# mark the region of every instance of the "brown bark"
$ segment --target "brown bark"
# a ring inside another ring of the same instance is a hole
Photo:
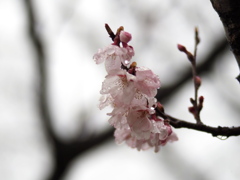
[[[223,24],[226,34],[227,39],[231,47],[231,49],[237,61],[239,67],[240,69],[240,1],[236,0],[211,0],[213,7],[218,14]],[[237,79],[240,83],[240,73],[237,78]]]

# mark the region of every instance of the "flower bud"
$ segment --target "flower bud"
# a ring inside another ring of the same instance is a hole
[[[186,53],[187,51],[185,47],[186,46],[180,45],[182,44],[177,44],[177,46],[179,50],[179,51],[184,52]]]
[[[177,46],[179,50],[179,51],[184,52],[187,56],[187,57],[191,63],[192,62],[194,61],[194,56],[191,54],[193,53],[191,53],[188,51],[187,51],[186,47],[180,44],[177,45]]]
[[[195,110],[193,106],[192,106],[188,108],[189,112],[193,114],[195,114]]]
[[[131,63],[130,68],[136,68],[137,67],[137,63],[136,62],[132,62],[132,65]]]
[[[198,89],[200,87],[201,83],[201,78],[199,76],[195,76],[194,80],[197,87]]]
[[[120,41],[124,43],[128,43],[132,38],[132,35],[129,33],[125,31],[121,31],[120,34]]]
[[[204,98],[203,96],[200,96],[199,99],[200,104],[203,104]]]

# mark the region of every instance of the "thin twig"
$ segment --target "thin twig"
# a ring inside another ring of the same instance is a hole
[[[198,102],[198,90],[200,86],[199,82],[196,80],[199,80],[199,78],[197,78],[197,69],[196,65],[197,51],[198,43],[199,45],[200,41],[198,34],[198,30],[199,29],[195,28],[195,44],[193,57],[194,57],[192,62],[191,60],[192,66],[193,81],[194,85],[194,99],[193,103],[194,111],[194,116],[198,124],[202,124],[200,117],[200,112]]]
[[[114,40],[116,36],[113,32],[109,25],[107,24],[105,24],[105,28],[108,33],[110,38],[114,41]]]
[[[211,73],[211,69],[213,68],[215,63],[219,60],[218,56],[223,54],[228,48],[229,47],[227,42],[225,38],[221,38],[217,43],[216,42],[217,46],[214,46],[212,50],[206,57],[202,62],[201,64],[198,64],[198,73],[199,75]],[[192,74],[191,70],[187,69],[182,72],[181,71],[181,76],[177,77],[180,79],[178,79],[172,84],[168,86],[161,87],[158,91],[158,93],[156,97],[158,101],[162,103],[167,102],[169,98],[171,98],[176,91],[177,90],[181,88],[185,83],[189,81],[189,80],[192,76]]]

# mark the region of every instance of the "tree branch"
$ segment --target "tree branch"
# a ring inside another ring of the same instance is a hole
[[[171,116],[167,115],[170,121],[170,124],[175,128],[186,128],[200,131],[212,134],[212,136],[224,136],[228,137],[233,136],[239,136],[240,134],[240,127],[221,127],[223,126],[214,127],[208,126],[204,124],[200,124],[192,123],[186,121],[180,120]]]
[[[231,48],[239,67],[240,69],[240,30],[239,32],[240,26],[240,1],[236,0],[211,0],[213,7],[218,14],[223,24],[228,42],[230,44]],[[240,73],[237,78],[237,79],[240,83]]]
[[[178,119],[167,114],[166,114],[157,108],[156,110],[158,115],[162,117],[166,120],[170,122],[168,123],[175,128],[186,128],[200,131],[212,134],[212,136],[216,137],[217,136],[224,136],[228,138],[228,137],[233,136],[239,136],[240,134],[240,126],[238,127],[224,127],[220,126],[216,127],[212,127],[204,124],[194,123],[193,123]]]

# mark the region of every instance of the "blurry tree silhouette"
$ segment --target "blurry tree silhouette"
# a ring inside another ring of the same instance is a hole
[[[37,18],[35,12],[35,8],[32,0],[25,0],[25,5],[27,14],[26,15],[28,19],[28,27],[29,39],[35,49],[35,55],[38,71],[38,81],[39,87],[36,105],[38,108],[42,123],[52,149],[53,163],[54,168],[52,172],[49,176],[48,180],[59,180],[64,176],[71,163],[74,159],[90,149],[99,145],[112,138],[113,130],[112,129],[97,136],[93,135],[88,136],[88,138],[80,138],[85,137],[84,130],[78,136],[73,139],[66,142],[61,139],[54,130],[53,125],[53,121],[49,106],[48,91],[48,72],[46,64],[47,59],[45,51],[45,47],[40,35],[36,32],[36,26]],[[240,47],[240,35],[239,31],[240,23],[239,19],[240,11],[240,3],[233,0],[211,0],[215,9],[219,13],[227,32],[228,36],[228,40],[232,48],[236,58],[239,63]],[[228,48],[228,44],[224,37],[215,44],[217,44],[207,56],[205,60],[198,66],[198,74],[210,73],[215,63],[218,59],[217,57],[223,54]],[[175,82],[167,87],[163,87],[157,95],[157,100],[163,103],[167,102],[170,97],[177,93],[181,86],[186,82],[191,80],[192,78],[191,70],[186,70],[184,74]],[[189,126],[189,122],[181,121],[180,125],[175,127],[185,127],[205,131],[207,126],[203,125],[191,124],[194,126]],[[211,130],[208,132],[213,134],[212,131],[222,132],[221,129],[216,128]],[[236,135],[240,135],[239,129],[237,129]],[[224,5],[219,5],[224,2]],[[172,120],[179,121],[173,118]],[[170,115],[168,118],[172,118]],[[173,121],[173,126],[175,121]]]

